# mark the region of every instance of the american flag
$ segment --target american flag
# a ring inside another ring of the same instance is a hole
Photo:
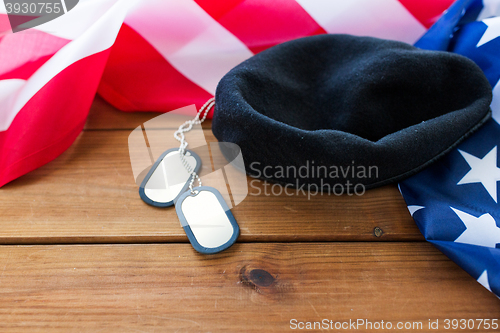
[[[449,5],[452,0],[348,0],[220,0],[80,0],[77,5],[62,16],[28,30],[12,33],[4,3],[0,0],[0,186],[54,159],[70,146],[82,130],[91,104],[96,92],[114,106],[125,111],[155,111],[164,112],[193,104],[200,106],[214,94],[218,82],[223,75],[238,63],[271,46],[295,38],[325,33],[346,33],[386,38],[415,43]]]
[[[441,18],[415,45],[424,48],[459,53],[472,59],[481,67],[493,88],[493,101],[491,105],[493,116],[483,127],[446,156],[430,167],[400,184],[400,189],[408,205],[409,210],[425,238],[465,270],[486,288],[498,296],[500,295],[500,212],[497,183],[500,179],[498,147],[500,143],[500,37],[500,1],[488,0],[460,0],[453,4]]]
[[[28,30],[12,33],[4,2],[0,1],[0,187],[54,159],[70,146],[82,130],[94,96],[97,92],[112,105],[124,111],[152,111],[167,112],[193,103],[199,106],[214,95],[218,81],[231,68],[260,51],[291,39],[325,33],[344,33],[399,40],[425,48],[459,53],[471,58],[483,69],[493,88],[494,98],[492,106],[495,117],[478,132],[433,166],[400,184],[401,191],[415,220],[425,237],[491,291],[500,296],[500,214],[498,203],[497,182],[500,178],[497,149],[500,142],[500,58],[500,17],[500,0],[459,0],[452,5],[453,0],[220,0],[80,0],[77,5],[62,16]]]

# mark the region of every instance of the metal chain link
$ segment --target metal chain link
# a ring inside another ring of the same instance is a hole
[[[180,142],[179,153],[182,163],[185,168],[192,177],[189,186],[189,188],[192,194],[196,194],[193,188],[194,180],[197,179],[198,181],[198,186],[202,186],[202,182],[199,176],[189,164],[186,159],[185,154],[188,143],[185,139],[185,133],[189,132],[193,127],[193,125],[197,125],[203,123],[207,116],[209,111],[215,104],[215,98],[211,98],[201,107],[194,119],[186,121],[186,122],[179,126],[178,130],[174,134],[175,139]],[[199,117],[203,114],[202,118]]]

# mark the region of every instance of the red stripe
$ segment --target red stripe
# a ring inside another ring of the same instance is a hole
[[[63,47],[71,41],[69,40],[48,34],[40,31],[33,30],[28,32],[9,33],[0,39],[0,79],[27,79],[36,71],[57,52]]]
[[[455,0],[399,0],[402,5],[418,20],[427,28],[430,28],[439,18],[442,14]]]
[[[49,162],[61,154],[71,145],[82,129],[99,82],[104,67],[108,58],[109,49],[75,62],[69,66],[51,80],[30,99],[17,115],[7,131],[0,132],[0,186],[1,186]]]
[[[0,14],[0,34],[3,33],[10,32],[12,31],[11,28],[9,19],[7,14]]]
[[[34,61],[28,62],[12,70],[0,75],[0,80],[9,79],[22,79],[27,80],[35,72],[47,61],[51,58],[52,55],[49,55]]]
[[[275,0],[271,1],[261,0],[248,0],[244,1],[238,0],[226,1],[196,0],[197,4],[217,21],[246,45],[252,52],[256,53],[278,44],[292,39],[319,34],[326,33],[316,22],[299,4],[294,1],[286,0]]]
[[[195,103],[199,107],[213,96],[188,79],[171,66],[159,52],[140,35],[124,23],[113,46],[98,90],[99,94],[114,106],[124,111],[153,111],[166,112]]]

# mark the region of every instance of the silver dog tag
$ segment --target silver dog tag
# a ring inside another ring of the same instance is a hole
[[[144,202],[157,207],[168,207],[174,205],[177,197],[187,189],[192,176],[183,165],[177,147],[166,151],[162,154],[151,168],[141,184],[139,191],[140,196]],[[190,167],[197,173],[201,166],[201,160],[198,155],[191,151],[186,151],[185,158]]]
[[[224,250],[233,245],[239,234],[239,227],[227,204],[220,193],[214,188],[206,186],[194,188],[194,194],[189,191],[182,194],[176,201],[176,211],[180,221],[194,249],[201,253],[210,254],[216,253]]]

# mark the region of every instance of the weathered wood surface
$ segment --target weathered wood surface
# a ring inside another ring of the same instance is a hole
[[[105,245],[3,246],[0,250],[0,332],[265,332],[285,332],[290,330],[290,319],[304,322],[324,320],[343,321],[362,319],[374,322],[422,322],[424,330],[400,330],[427,332],[428,319],[440,321],[439,333],[444,331],[444,319],[463,318],[500,318],[499,301],[428,243],[348,243],[237,244],[226,252],[211,256],[198,255],[188,244]]]
[[[148,206],[140,200],[129,160],[128,137],[133,129],[157,115],[153,113],[122,113],[96,97],[85,129],[72,147],[56,160],[0,189],[0,245],[0,288],[0,332],[284,332],[290,330],[290,319],[311,323],[325,319],[341,322],[360,319],[376,322],[422,322],[422,329],[412,331],[428,331],[428,320],[439,320],[439,332],[445,331],[445,319],[492,319],[500,317],[500,301],[431,245],[425,242],[410,216],[396,185],[367,191],[363,196],[318,196],[310,200],[305,196],[267,196],[262,193],[266,185],[260,181],[252,179],[249,196],[232,210],[242,230],[237,243],[226,252],[211,256],[198,255],[190,246],[173,209],[161,209]],[[208,142],[215,142],[208,121],[203,127]],[[162,140],[161,136],[152,135],[148,140]],[[379,331],[361,327],[358,331]],[[475,328],[467,331],[494,331]]]

